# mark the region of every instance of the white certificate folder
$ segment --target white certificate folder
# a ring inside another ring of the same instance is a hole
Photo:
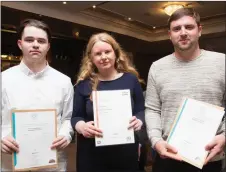
[[[100,91],[93,91],[92,96],[93,100],[94,120],[95,126],[103,131],[103,137],[95,137],[95,142],[96,146],[103,146],[112,145],[125,144],[134,143],[134,130],[132,129],[128,130],[129,122],[129,121],[132,117],[132,113],[131,100],[130,91],[131,90],[127,89],[126,90],[122,90]]]
[[[14,171],[19,171],[36,170],[46,168],[53,168],[57,167],[58,162],[57,155],[57,151],[50,148],[54,139],[56,138],[57,134],[56,109],[36,109],[34,110],[13,110],[11,115],[12,119],[12,135],[19,145],[19,153],[14,152],[12,156],[13,162],[12,166]]]
[[[224,108],[205,103],[203,102],[188,98],[184,98],[173,125],[170,132],[167,142],[178,150],[178,154],[182,159],[182,160],[199,168],[202,169],[206,158],[209,153],[205,150],[205,146],[210,142],[211,142],[215,135],[224,115]]]

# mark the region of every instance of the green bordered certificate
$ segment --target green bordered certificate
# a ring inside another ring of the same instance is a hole
[[[205,146],[210,142],[211,142],[215,135],[224,115],[224,108],[216,106],[192,99],[188,98],[184,98],[175,120],[167,141],[171,146],[175,147],[178,151],[178,156],[182,157],[182,160],[191,164],[201,169],[203,166],[208,153],[205,149]]]

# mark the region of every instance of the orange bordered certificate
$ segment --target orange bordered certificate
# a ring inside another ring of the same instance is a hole
[[[131,98],[129,89],[124,89],[126,90],[120,90],[98,91],[93,91],[92,94],[93,103],[94,119],[94,123],[97,128],[101,129],[103,133],[103,137],[95,137],[95,145],[98,146],[116,145],[123,144],[127,144],[134,143],[134,130],[132,129],[128,130],[129,122],[130,118],[131,120],[132,115]]]

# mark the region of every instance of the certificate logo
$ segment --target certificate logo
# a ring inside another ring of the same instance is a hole
[[[35,113],[34,112],[31,116],[34,121],[37,117],[37,114]]]
[[[131,137],[128,137],[126,138],[127,142],[131,141]]]
[[[56,161],[54,159],[50,159],[49,162],[50,163],[55,163]]]
[[[200,157],[196,157],[195,160],[200,162],[201,161]]]
[[[129,94],[128,91],[123,91],[122,94],[122,96],[127,96]]]

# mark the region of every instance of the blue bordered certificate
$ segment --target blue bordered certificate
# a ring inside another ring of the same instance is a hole
[[[16,141],[19,145],[19,153],[13,152],[13,162],[12,166],[14,171],[20,171],[35,170],[45,168],[54,168],[58,166],[57,151],[50,148],[54,139],[56,138],[57,134],[56,109],[38,109],[34,110],[13,110],[11,115],[12,123],[12,135]]]
[[[205,149],[205,147],[214,137],[221,122],[224,115],[224,108],[205,103],[203,102],[188,98],[184,98],[180,107],[177,115],[167,140],[168,143],[173,146],[178,150],[178,154],[184,161],[189,163],[201,169],[203,166],[208,153]]]

